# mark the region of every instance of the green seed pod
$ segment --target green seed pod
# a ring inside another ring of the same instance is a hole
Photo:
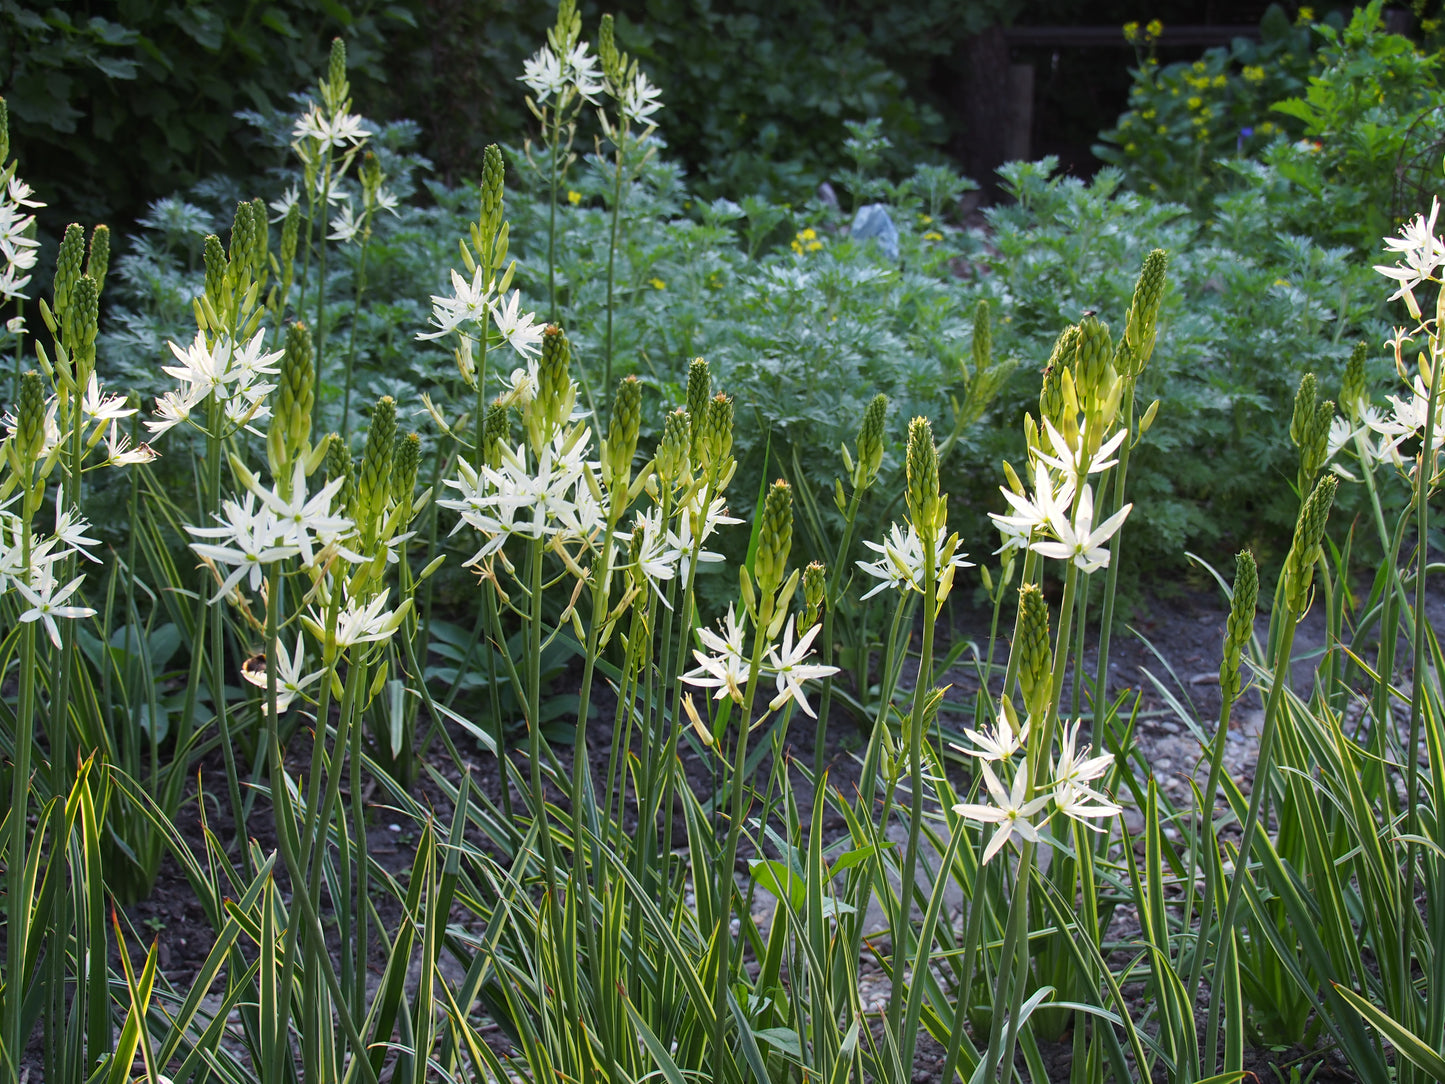
[[[1307,442],[1317,408],[1318,399],[1317,380],[1314,373],[1308,372],[1302,377],[1295,396],[1292,419],[1289,432],[1290,439],[1301,451]]]
[[[1246,550],[1237,554],[1233,596],[1224,642],[1223,656],[1219,673],[1222,698],[1230,702],[1237,696],[1240,686],[1240,667],[1243,652],[1252,637],[1259,583],[1256,563],[1252,554]]]
[[[686,410],[680,408],[670,412],[666,417],[662,437],[655,454],[655,465],[660,481],[669,486],[678,484],[689,464],[688,451],[691,441],[691,420]]]
[[[386,500],[389,490],[389,474],[392,463],[396,424],[396,402],[391,396],[383,396],[377,400],[373,410],[363,455],[357,490],[357,506],[365,531],[371,532],[384,514]]]
[[[8,106],[4,98],[0,96],[0,168],[3,168],[9,157]]]
[[[1025,584],[1019,589],[1020,610],[1021,614],[1019,647],[1021,652],[1018,674],[1027,712],[1033,718],[1042,719],[1047,710],[1047,701],[1052,689],[1049,614],[1039,584]]]
[[[22,374],[19,398],[16,410],[15,449],[22,463],[28,466],[38,460],[44,452],[46,408],[44,386],[40,374],[33,369]]]
[[[701,466],[703,427],[708,402],[711,397],[711,383],[708,362],[702,357],[695,357],[690,364],[685,403],[689,417],[697,422],[692,427],[689,451],[690,461],[695,471]]]
[[[327,437],[326,470],[328,482],[343,479],[344,483],[339,492],[333,507],[341,511],[354,521],[357,519],[355,478],[353,458],[343,439],[335,432]]]
[[[704,455],[712,470],[720,475],[726,472],[725,466],[730,456],[733,443],[734,415],[734,404],[732,398],[720,392],[709,400],[703,425],[705,449]]]
[[[765,500],[755,559],[755,575],[764,598],[771,598],[785,579],[787,560],[791,549],[793,521],[791,488],[786,481],[779,479],[769,488]]]
[[[309,441],[315,394],[315,374],[312,341],[309,329],[304,323],[297,321],[288,326],[284,355],[280,364],[278,397],[271,429],[277,434],[279,441],[272,452],[278,463],[288,463],[304,453]],[[268,450],[272,443],[268,435]]]
[[[992,366],[992,345],[990,307],[987,299],[980,299],[976,306],[973,324],[972,345],[973,372],[974,376],[988,371]]]
[[[909,426],[906,460],[907,486],[907,500],[910,519],[924,546],[931,545],[939,525],[939,485],[937,452],[930,422],[925,417],[914,417]]]
[[[410,507],[414,499],[415,487],[420,462],[421,444],[419,435],[413,432],[397,436],[393,447],[391,475],[389,481],[391,501],[399,507]]]
[[[1086,402],[1093,400],[1103,387],[1114,353],[1112,341],[1108,325],[1091,316],[1083,318],[1079,326],[1078,341],[1074,371],[1081,401]]]
[[[1157,334],[1157,318],[1167,280],[1167,251],[1155,248],[1145,257],[1126,319],[1124,342],[1129,349],[1121,361],[1120,375],[1126,378],[1137,377],[1152,356]]]
[[[66,228],[58,253],[54,282],[52,312],[62,321],[70,304],[73,291],[82,273],[82,265],[84,254],[84,231],[80,225],[72,223]]]
[[[500,462],[499,447],[503,442],[511,442],[510,419],[507,406],[499,400],[494,400],[489,405],[484,419],[483,436],[483,454],[484,462],[495,469]]]
[[[620,381],[614,397],[610,417],[604,466],[608,485],[625,488],[630,485],[632,465],[638,441],[641,411],[641,385],[635,376],[629,375]]]
[[[92,231],[86,264],[85,273],[94,280],[98,294],[103,292],[109,262],[111,237],[109,227],[103,224],[96,226]]]
[[[855,490],[869,488],[878,477],[884,450],[884,435],[888,400],[886,394],[878,393],[869,401],[859,428],[855,444],[857,456],[853,480]]]
[[[1285,563],[1285,601],[1290,613],[1297,618],[1302,616],[1307,606],[1315,562],[1319,554],[1322,537],[1339,481],[1334,474],[1325,474],[1319,480],[1301,508],[1292,544]]]
[[[205,294],[213,309],[223,320],[227,318],[227,292],[226,288],[227,270],[226,256],[219,239],[216,235],[210,235],[205,238],[204,249],[205,277]]]
[[[300,208],[299,203],[293,203],[288,209],[283,221],[279,264],[282,277],[282,294],[288,294],[294,278],[294,261],[299,236]]]
[[[1367,342],[1361,341],[1355,344],[1344,372],[1339,399],[1339,404],[1352,422],[1357,422],[1363,410],[1369,401],[1365,364],[1369,348]]]
[[[813,561],[805,568],[802,580],[805,606],[802,621],[798,631],[800,635],[815,625],[820,615],[826,597],[826,566],[821,562]]]

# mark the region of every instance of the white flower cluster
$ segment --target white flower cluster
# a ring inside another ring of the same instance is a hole
[[[1037,844],[1042,838],[1040,831],[1055,813],[1074,819],[1094,830],[1103,831],[1089,820],[1112,817],[1122,808],[1089,785],[1102,777],[1113,763],[1113,754],[1090,755],[1091,746],[1078,744],[1080,720],[1067,727],[1053,764],[1051,782],[1034,788],[1034,797],[1029,797],[1029,769],[1026,761],[1030,724],[1026,721],[1020,726],[1010,704],[1005,700],[993,732],[963,731],[975,748],[955,747],[978,759],[991,804],[959,803],[952,808],[957,815],[977,823],[998,825],[983,852],[982,861],[988,862],[1015,836]],[[1000,778],[1000,772],[1011,776],[1008,788]],[[1026,760],[1016,763],[1013,757],[1022,753]]]
[[[722,700],[728,696],[741,705],[750,669],[745,640],[747,626],[746,615],[740,621],[731,605],[718,633],[700,625],[694,632],[707,650],[693,649],[698,666],[681,676],[683,681],[696,687],[717,689],[713,699]],[[776,694],[769,704],[770,710],[777,710],[790,700],[806,714],[815,718],[815,712],[807,701],[802,682],[826,677],[839,672],[837,667],[806,663],[812,652],[812,643],[822,626],[816,624],[795,641],[794,617],[789,615],[781,645],[770,643],[765,646],[765,657],[759,673],[776,681]]]
[[[1071,562],[1086,574],[1108,566],[1111,554],[1104,544],[1119,530],[1133,506],[1126,503],[1117,513],[1095,526],[1094,492],[1086,476],[1103,471],[1118,461],[1112,458],[1127,434],[1122,428],[1102,444],[1091,457],[1081,453],[1088,445],[1087,432],[1080,431],[1077,449],[1045,419],[1044,432],[1053,452],[1034,449],[1033,496],[1005,487],[999,487],[1013,511],[1009,514],[989,513],[1003,538],[999,553],[1012,549],[1029,549],[1051,559]]]
[[[58,649],[61,643],[56,619],[76,619],[93,616],[94,608],[65,604],[84,583],[84,575],[78,576],[62,586],[57,579],[56,566],[74,553],[96,563],[98,559],[90,551],[99,541],[85,534],[90,524],[79,514],[68,511],[58,514],[53,534],[30,538],[27,554],[24,524],[21,517],[0,507],[0,594],[13,589],[21,596],[25,608],[20,613],[20,622],[42,621],[48,635]]]
[[[330,147],[339,148],[355,148],[361,146],[373,133],[364,126],[364,117],[341,110],[331,116],[313,102],[299,118],[293,128],[292,137],[298,141],[310,141],[320,150]]]
[[[470,338],[483,334],[489,320],[505,341],[524,359],[535,357],[539,352],[544,327],[538,324],[534,313],[520,311],[520,290],[514,290],[508,295],[495,293],[495,280],[489,277],[485,268],[478,264],[470,282],[453,269],[451,273],[453,292],[451,296],[432,295],[433,314],[431,323],[439,330],[417,334],[417,340],[436,340],[457,331]]]
[[[465,564],[479,564],[500,550],[511,536],[547,539],[555,545],[588,541],[606,525],[595,487],[597,463],[587,459],[589,431],[586,427],[556,434],[542,449],[534,468],[529,467],[526,444],[501,449],[501,464],[495,469],[485,465],[478,472],[463,460],[458,463],[459,478],[444,481],[461,495],[455,499],[439,501],[440,506],[457,512],[461,518],[452,533],[466,525],[478,530],[487,541]]]
[[[921,541],[914,526],[910,523],[904,528],[893,522],[887,541],[881,544],[865,540],[864,545],[882,555],[880,559],[871,563],[858,560],[857,567],[881,581],[861,597],[865,600],[889,588],[894,588],[905,594],[909,591],[924,593],[925,555]],[[957,569],[975,567],[958,548],[958,535],[946,537],[946,526],[939,526],[934,541],[933,567],[939,582],[938,593],[941,598],[947,596]]]
[[[278,375],[272,364],[282,357],[283,351],[266,352],[264,348],[265,331],[258,331],[248,342],[237,344],[224,334],[211,343],[204,332],[198,331],[194,342],[187,348],[168,343],[179,365],[162,367],[165,373],[180,382],[180,388],[156,398],[155,419],[145,422],[151,433],[159,435],[190,419],[192,413],[214,396],[229,428],[241,428],[270,416],[265,398],[277,385],[264,382],[264,377]]]
[[[226,500],[216,518],[218,526],[186,527],[193,536],[214,541],[191,543],[191,547],[200,557],[230,569],[213,601],[219,601],[246,579],[251,590],[259,590],[266,566],[299,555],[308,566],[316,564],[318,554],[338,554],[357,564],[364,559],[344,547],[343,541],[355,526],[349,518],[333,514],[330,504],[345,482],[340,478],[325,484],[314,496],[308,497],[304,462],[296,462],[290,482],[290,497],[283,495],[279,488],[263,489],[258,484],[247,491],[242,501]]]
[[[0,273],[0,301],[29,297],[23,291],[30,281],[30,271],[37,261],[39,242],[29,235],[35,216],[26,210],[46,206],[33,198],[33,190],[11,172],[0,200],[0,255],[5,259],[4,269]]]
[[[585,102],[595,105],[603,87],[598,58],[589,53],[588,42],[579,42],[560,55],[549,45],[544,45],[535,55],[524,62],[524,74],[518,78],[527,86],[538,105],[545,105],[552,99],[562,100],[572,90]]]

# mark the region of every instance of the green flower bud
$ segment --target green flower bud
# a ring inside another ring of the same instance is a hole
[[[384,177],[381,169],[379,160],[373,151],[364,151],[361,164],[358,170],[358,176],[364,190],[374,195],[381,185]]]
[[[282,294],[288,294],[294,279],[294,263],[299,235],[299,225],[301,214],[299,203],[290,205],[283,221],[279,262],[282,279]]]
[[[620,381],[613,402],[610,417],[604,466],[608,485],[625,488],[630,485],[632,465],[638,441],[641,411],[641,385],[635,376],[629,376]]]
[[[413,432],[397,436],[393,447],[392,466],[389,482],[391,500],[399,507],[410,507],[413,502],[421,452],[421,443],[419,435]]]
[[[793,520],[791,487],[786,481],[778,479],[767,492],[759,530],[754,569],[759,588],[765,598],[771,598],[785,578],[787,560],[791,549]]]
[[[335,507],[353,520],[357,520],[356,493],[353,458],[345,442],[338,434],[334,432],[327,437],[326,472],[328,482],[343,478],[344,482],[337,496]]]
[[[925,417],[914,417],[909,426],[906,460],[907,486],[907,500],[910,519],[924,545],[931,545],[939,525],[939,485],[937,452],[930,422]]]
[[[84,231],[80,225],[72,223],[66,229],[59,249],[54,281],[52,310],[57,318],[63,320],[76,284],[81,275],[84,252]]]
[[[1114,353],[1113,345],[1108,325],[1091,316],[1083,318],[1079,326],[1078,341],[1074,371],[1081,401],[1087,402],[1094,399],[1103,389]]]
[[[308,446],[315,395],[315,376],[312,341],[308,326],[297,320],[288,327],[284,354],[280,364],[278,395],[270,432],[277,434],[274,442],[268,432],[268,450],[278,465],[293,462]]]
[[[391,396],[383,396],[377,400],[372,413],[357,486],[357,506],[365,531],[372,531],[385,512],[385,505],[389,490],[389,474],[392,463],[396,424],[396,402]]]
[[[703,426],[708,402],[711,396],[711,383],[708,362],[702,357],[695,357],[690,364],[685,404],[689,418],[694,420],[690,436],[689,459],[695,471],[701,466]]]
[[[226,275],[226,282],[233,294],[241,292],[249,285],[256,246],[256,231],[252,207],[249,202],[243,201],[238,203],[233,219]]]
[[[251,218],[253,226],[252,255],[251,269],[254,277],[262,277],[267,273],[269,266],[269,224],[266,203],[259,197],[251,201]]]
[[[1345,411],[1351,421],[1357,422],[1363,409],[1370,402],[1365,367],[1369,347],[1366,342],[1360,341],[1354,346],[1344,372],[1339,399],[1339,404]]]
[[[85,271],[95,282],[98,295],[103,292],[109,262],[111,237],[109,227],[101,223],[92,230]]]
[[[95,343],[98,331],[98,292],[94,279],[87,275],[81,275],[73,288],[63,323],[63,338],[70,355],[77,382],[84,386],[95,363]]]
[[[1219,673],[1222,697],[1227,701],[1232,701],[1240,689],[1240,667],[1242,655],[1252,636],[1259,584],[1256,562],[1252,554],[1246,550],[1237,554],[1233,596],[1224,641],[1223,656]]]
[[[857,463],[855,467],[853,482],[855,490],[869,488],[878,476],[884,451],[884,437],[888,398],[884,393],[877,393],[866,407],[856,440]]]
[[[826,597],[826,566],[820,562],[814,560],[805,568],[802,580],[805,606],[801,625],[798,630],[800,635],[815,625],[820,615]]]
[[[1047,702],[1052,690],[1049,612],[1038,584],[1024,584],[1019,591],[1021,620],[1019,648],[1021,652],[1018,674],[1027,712],[1033,718],[1042,718],[1047,710]]]
[[[510,426],[510,419],[507,406],[499,400],[495,400],[489,404],[484,420],[483,437],[483,452],[484,462],[495,469],[500,462],[499,447],[503,442],[510,442],[511,437]]]
[[[544,329],[539,370],[539,387],[534,404],[548,436],[564,423],[570,414],[572,401],[570,374],[570,344],[564,331],[556,325],[549,325]]]
[[[734,416],[734,404],[732,398],[720,391],[708,401],[706,415],[703,423],[705,451],[704,456],[711,469],[720,476],[726,472],[725,465],[730,457],[733,444]]]
[[[1048,367],[1059,368],[1073,368],[1079,343],[1080,328],[1076,325],[1071,325],[1063,330],[1056,340],[1048,362]]]
[[[1067,404],[1063,389],[1062,379],[1066,368],[1061,365],[1051,364],[1044,370],[1039,402],[1040,416],[1054,425],[1056,429],[1062,429],[1063,419],[1067,411]]]
[[[16,410],[16,424],[14,446],[22,464],[27,466],[39,460],[44,452],[46,409],[44,386],[40,374],[33,369],[22,374],[19,398]]]
[[[347,57],[345,43],[340,36],[333,38],[329,58],[327,80],[334,96],[343,96],[346,83]]]
[[[504,214],[504,161],[500,147],[491,143],[483,152],[480,219],[484,244],[490,246],[497,232],[501,227]],[[481,253],[484,259],[489,257],[491,253]]]
[[[614,88],[621,84],[625,62],[616,47],[613,16],[609,13],[602,15],[599,31],[598,54],[604,76]]]
[[[691,441],[691,420],[686,410],[680,408],[670,412],[666,417],[662,437],[655,454],[655,465],[660,481],[669,486],[678,484],[689,464],[688,451]]]
[[[228,267],[226,257],[219,238],[215,235],[210,235],[205,238],[204,249],[205,279],[205,295],[217,315],[225,320],[228,308],[226,283]]]
[[[1339,481],[1334,474],[1325,474],[1319,480],[1301,508],[1292,543],[1284,567],[1285,601],[1290,613],[1297,618],[1304,615],[1313,578],[1314,565],[1319,553],[1325,527]]]
[[[1318,399],[1317,380],[1314,373],[1308,372],[1302,377],[1297,389],[1289,433],[1291,441],[1301,450],[1307,442],[1317,408]]]
[[[992,366],[992,344],[990,307],[987,299],[980,299],[976,306],[973,324],[972,345],[973,372],[975,376],[988,371]]]
[[[1168,255],[1164,249],[1154,249],[1146,257],[1137,281],[1131,305],[1127,315],[1124,343],[1128,348],[1127,354],[1121,359],[1120,375],[1126,378],[1137,377],[1152,356],[1157,334],[1157,318],[1165,289]]]

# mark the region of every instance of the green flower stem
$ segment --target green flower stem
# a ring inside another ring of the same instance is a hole
[[[324,160],[322,189],[320,205],[322,217],[318,239],[318,273],[314,340],[315,344],[314,363],[315,367],[316,389],[313,405],[312,429],[320,431],[323,394],[323,363],[326,338],[325,307],[327,272],[327,255],[326,218],[331,186],[332,150],[328,144]]]
[[[9,812],[9,840],[6,861],[7,910],[6,982],[4,990],[5,1046],[10,1055],[9,1079],[19,1079],[19,1057],[29,1037],[24,1028],[24,994],[27,983],[25,963],[32,913],[27,894],[28,840],[28,816],[37,683],[36,622],[21,624],[19,649],[20,669],[12,773],[12,797]],[[22,564],[28,578],[33,544],[31,516],[22,515]]]
[[[1217,980],[1219,965],[1224,953],[1223,939],[1229,937],[1234,929],[1250,852],[1258,825],[1264,796],[1269,787],[1273,750],[1284,689],[1288,682],[1288,670],[1297,623],[1301,615],[1291,612],[1287,606],[1282,606],[1283,626],[1279,633],[1278,647],[1273,656],[1273,672],[1265,713],[1247,814],[1243,826],[1233,875],[1230,882],[1224,913],[1218,925],[1214,956],[1216,960],[1216,981],[1212,982],[1206,1029],[1211,1055],[1218,1029],[1222,995],[1225,984]]]
[[[1428,558],[1429,496],[1436,457],[1432,450],[1435,434],[1435,416],[1439,393],[1440,371],[1445,362],[1445,351],[1440,350],[1440,336],[1445,333],[1437,324],[1431,337],[1432,360],[1423,441],[1418,455],[1416,476],[1417,560],[1416,565],[1412,672],[1406,790],[1408,798],[1405,854],[1406,888],[1403,898],[1412,908],[1416,892],[1417,840],[1420,831],[1418,790],[1420,734],[1427,668],[1426,639],[1426,578],[1429,565]],[[1401,922],[1402,955],[1409,960],[1409,941],[1414,924]]]
[[[1010,1077],[1018,1026],[1018,1021],[1028,977],[1028,897],[1037,844],[1026,840],[1022,845],[1021,854],[1000,954],[988,1048],[985,1057],[987,1072],[985,1079],[990,1084]],[[1028,791],[1032,795],[1034,779],[1030,778]],[[1019,770],[1030,771],[1026,765]]]
[[[1024,585],[1038,582],[1042,557],[1030,549],[1025,551],[1025,557],[1020,582]],[[1000,691],[1001,695],[1010,695],[1018,679],[1018,672],[1021,661],[1021,651],[1011,650],[1006,668],[1004,682]],[[1011,645],[1017,645],[1021,642],[1022,620],[1022,606],[1017,611]]]
[[[844,521],[844,531],[830,573],[824,608],[820,651],[821,665],[833,665],[833,614],[841,598],[842,573],[849,557],[859,508],[865,487],[855,487],[850,498]],[[825,748],[827,725],[832,695],[833,674],[823,677],[816,725],[813,770],[815,778],[821,777],[825,761]]]
[[[991,679],[993,674],[997,640],[1003,600],[1005,593],[1005,585],[1000,584],[997,596],[993,601],[988,650],[981,682],[981,694],[985,701],[992,701]],[[982,721],[976,719],[976,723]]]
[[[362,239],[357,268],[352,321],[349,331],[345,370],[343,408],[340,427],[341,435],[344,441],[349,433],[350,409],[357,330],[362,299],[366,285],[366,268],[371,232],[371,221],[374,211],[368,206],[363,212]]]
[[[212,696],[235,831],[233,844],[240,853],[242,866],[248,876],[252,873],[249,851],[245,845],[246,828],[225,691],[225,612],[221,600],[205,607],[209,636],[208,648]],[[224,419],[221,405],[213,394],[208,400],[208,417],[206,462],[207,482],[205,495],[206,511],[203,522],[212,523],[220,506],[223,441],[221,434]],[[206,578],[202,594],[208,599],[215,585]]]
[[[1110,647],[1117,589],[1118,572],[1122,559],[1122,543],[1125,525],[1121,524],[1113,539],[1111,557],[1106,576],[1099,632],[1094,698],[1094,727],[1103,723],[1102,712],[1109,702],[1107,679]],[[1118,462],[1113,475],[1112,504],[1108,515],[1114,515],[1122,508],[1125,498],[1130,452],[1134,442],[1135,380],[1130,378],[1126,383],[1123,404],[1123,414],[1126,436],[1120,449]],[[1083,658],[1081,651],[1077,664],[1082,668]]]
[[[880,673],[879,704],[860,785],[860,797],[859,808],[866,812],[871,811],[882,749],[879,740],[887,721],[899,667],[895,660],[898,649],[901,628],[911,627],[914,600],[911,593],[904,596],[900,605],[896,607]],[[893,794],[891,788],[883,796],[883,810],[880,823],[886,823],[892,808]]]
[[[892,932],[893,971],[888,1010],[888,1024],[893,1035],[911,1039],[900,1032],[904,1004],[903,989],[903,960],[907,958],[909,937],[912,933],[911,919],[916,869],[923,816],[923,751],[926,703],[932,690],[933,652],[937,605],[937,571],[935,565],[935,550],[931,538],[922,545],[923,558],[924,613],[920,658],[909,725],[910,806],[908,839],[900,879],[899,907],[895,913]],[[911,1040],[900,1053],[900,1062],[911,1069],[913,1053]],[[926,981],[915,974],[914,983]]]
[[[558,313],[555,278],[556,260],[556,225],[559,183],[558,160],[561,126],[560,108],[552,111],[553,122],[549,138],[550,164],[548,239],[548,283],[549,323],[556,324],[558,320]]]
[[[715,912],[719,926],[716,936],[719,942],[717,974],[713,1008],[714,1015],[713,1084],[725,1084],[729,1079],[725,1054],[731,982],[733,936],[731,929],[732,902],[735,888],[734,875],[743,816],[747,754],[755,696],[763,655],[768,643],[767,629],[773,617],[776,600],[770,592],[760,598],[746,688],[738,722],[738,734],[730,786],[731,798],[728,829],[714,884],[718,897]]]
[[[487,411],[486,386],[487,367],[488,333],[490,321],[490,311],[483,316],[479,345],[479,356],[476,377],[475,436],[472,466],[479,474],[485,462],[485,422]]]
[[[614,347],[614,298],[616,254],[619,238],[623,189],[623,176],[626,142],[628,135],[628,124],[624,116],[616,150],[615,178],[607,273],[606,325],[605,333],[603,389],[613,388],[612,372]]]

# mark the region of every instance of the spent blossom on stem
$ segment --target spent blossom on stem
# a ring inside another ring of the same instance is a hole
[[[304,695],[304,690],[316,681],[326,671],[318,670],[307,674],[303,673],[305,657],[302,636],[298,635],[294,652],[288,652],[284,644],[278,641],[275,648],[277,665],[276,688],[276,710],[278,714],[285,712],[296,699]],[[264,691],[268,685],[265,654],[262,653],[247,660],[241,669],[241,675],[244,680]]]

